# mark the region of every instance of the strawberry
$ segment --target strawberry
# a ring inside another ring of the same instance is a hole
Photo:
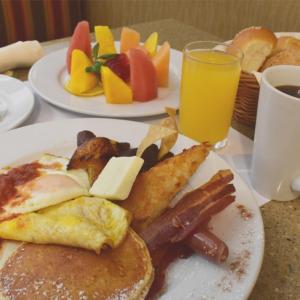
[[[126,54],[125,53],[121,53],[115,57],[106,61],[105,64],[107,66],[117,75],[126,82],[129,82],[130,78],[130,69],[129,60]]]

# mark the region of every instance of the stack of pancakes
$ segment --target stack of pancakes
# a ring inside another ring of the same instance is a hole
[[[10,242],[3,242],[2,249],[0,280],[0,299],[7,299],[120,299],[143,299],[151,286],[154,274],[149,253],[142,239],[130,229],[127,236],[122,245],[114,249],[106,249],[99,255],[94,252],[82,249],[57,245],[17,244]]]

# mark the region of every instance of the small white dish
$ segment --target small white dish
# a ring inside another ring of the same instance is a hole
[[[3,119],[7,111],[7,105],[5,100],[3,99],[6,99],[6,94],[0,91],[0,122]]]
[[[0,75],[0,128],[0,132],[4,132],[14,128],[23,123],[33,110],[34,104],[34,97],[32,93],[28,87],[22,82],[14,78],[4,75]],[[4,110],[1,110],[2,106]]]
[[[110,104],[106,103],[104,95],[92,97],[80,97],[71,94],[64,89],[64,84],[69,75],[66,69],[66,54],[67,48],[57,51],[45,56],[33,65],[29,74],[29,81],[35,92],[44,100],[61,108],[71,111],[88,115],[119,118],[131,118],[151,116],[157,115],[165,113],[165,107],[172,107],[178,110],[179,104],[179,97],[181,70],[182,53],[171,48],[170,67],[170,79],[168,88],[159,88],[158,93],[158,98],[148,102],[134,102],[131,104]],[[119,42],[116,42],[117,49],[119,49]]]

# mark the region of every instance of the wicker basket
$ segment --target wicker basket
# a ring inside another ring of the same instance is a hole
[[[258,101],[259,91],[259,85],[256,78],[253,74],[242,72],[241,75],[238,89],[237,94],[235,106],[233,115],[234,119],[241,123],[245,124],[252,127],[255,127],[256,118]]]

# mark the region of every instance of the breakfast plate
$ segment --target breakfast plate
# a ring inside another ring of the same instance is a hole
[[[177,300],[190,299],[236,299],[240,300],[247,299],[255,283],[259,273],[262,261],[264,249],[264,232],[262,218],[260,212],[250,189],[233,169],[234,177],[234,184],[236,188],[236,201],[223,211],[214,217],[209,225],[212,231],[226,242],[230,252],[227,262],[221,265],[216,265],[196,255],[191,256],[185,259],[179,259],[169,267],[167,275],[167,288],[159,299],[173,299]],[[105,136],[118,141],[130,142],[132,146],[137,146],[148,130],[148,125],[129,121],[106,119],[91,119],[76,119],[37,124],[17,129],[1,135],[0,162],[0,167],[24,163],[39,158],[42,153],[48,153],[70,157],[76,147],[76,136],[79,131],[89,130],[100,136]],[[228,164],[212,151],[191,179],[185,191],[193,189],[204,183],[219,170],[230,168]],[[193,140],[180,135],[172,152],[177,153],[195,144]]]
[[[2,111],[2,115],[0,112],[0,132],[6,131],[16,127],[22,123],[29,115],[31,113],[34,106],[34,98],[32,93],[26,85],[20,81],[14,78],[4,75],[0,75],[0,110]]]
[[[148,102],[134,102],[131,104],[110,104],[106,103],[104,95],[92,97],[81,97],[72,95],[64,89],[64,84],[68,77],[66,66],[66,56],[67,48],[56,51],[46,56],[41,59],[32,66],[29,75],[29,81],[34,90],[41,98],[50,103],[64,109],[75,112],[82,113],[87,115],[120,118],[131,118],[157,115],[165,113],[165,107],[172,107],[177,109],[179,105],[179,93],[182,53],[171,48],[169,88],[158,88],[158,98]],[[116,41],[116,47],[119,48],[119,43]]]

